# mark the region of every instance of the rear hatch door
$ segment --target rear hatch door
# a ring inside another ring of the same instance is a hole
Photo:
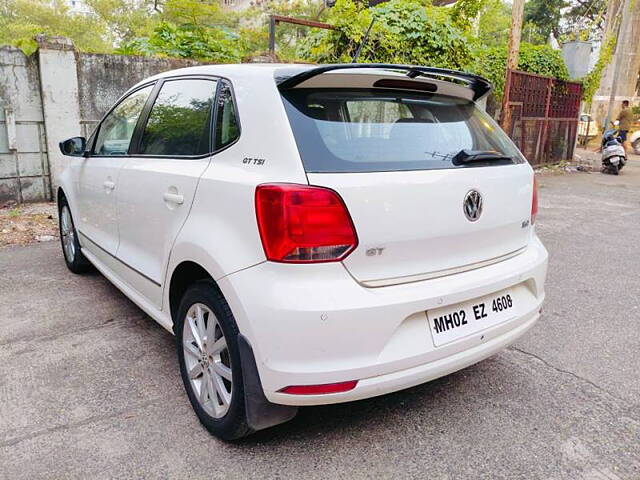
[[[422,84],[419,91],[406,90],[406,76],[398,89],[387,76],[383,88],[378,88],[380,74],[345,75],[343,83],[333,78],[327,89],[318,84],[324,75],[317,77],[312,87],[298,87],[281,91],[286,113],[310,184],[331,188],[342,196],[353,220],[359,240],[358,247],[343,263],[357,281],[374,286],[398,283],[447,274],[484,265],[513,255],[525,247],[531,235],[530,221],[533,185],[533,170],[512,142],[487,114],[479,108],[463,88],[434,80],[427,90]],[[469,196],[480,203],[470,217],[466,202]],[[468,152],[484,152],[476,157]]]
[[[528,165],[402,172],[335,174],[308,174],[311,185],[330,187],[341,195],[352,217],[358,236],[359,246],[343,263],[357,281],[374,285],[400,283],[430,276],[437,276],[453,273],[463,267],[467,269],[481,266],[517,252],[527,245],[530,234],[529,220],[531,211],[532,175]],[[465,213],[465,199],[471,191],[478,192],[482,199],[482,210],[477,220],[471,221]]]

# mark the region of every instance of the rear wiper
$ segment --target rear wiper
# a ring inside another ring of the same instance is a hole
[[[454,156],[452,160],[453,164],[458,165],[465,165],[474,162],[478,162],[488,164],[506,164],[513,163],[513,158],[496,151],[473,150],[467,149],[463,149]]]

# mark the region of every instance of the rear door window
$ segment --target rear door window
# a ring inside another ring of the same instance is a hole
[[[429,93],[417,93],[392,90],[348,89],[301,89],[282,91],[285,107],[305,168],[309,172],[363,172],[460,168],[452,160],[462,149],[492,151],[511,158],[513,163],[521,163],[525,160],[513,143],[486,113],[476,107],[473,101]]]
[[[138,153],[149,155],[172,156],[194,156],[206,154],[212,151],[212,122],[211,118],[217,83],[215,80],[199,79],[179,79],[164,82],[151,110],[140,140],[140,145]]]

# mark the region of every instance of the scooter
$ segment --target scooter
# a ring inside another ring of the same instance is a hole
[[[627,159],[625,150],[622,144],[622,140],[618,135],[618,130],[614,129],[604,131],[602,142],[602,173],[608,173],[618,175],[620,171],[626,163]]]

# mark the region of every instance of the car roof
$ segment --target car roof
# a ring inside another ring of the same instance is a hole
[[[233,82],[242,83],[246,85],[255,84],[256,81],[270,81],[280,85],[296,81],[291,77],[309,77],[308,81],[302,82],[299,86],[313,85],[317,86],[317,82],[313,82],[313,77],[326,71],[323,76],[333,77],[337,75],[346,80],[346,76],[353,78],[365,76],[406,77],[407,69],[439,71],[445,77],[450,73],[460,75],[457,77],[466,77],[484,82],[488,87],[483,90],[483,94],[474,96],[471,90],[477,90],[471,85],[458,85],[446,78],[429,78],[428,81],[440,85],[439,90],[447,94],[476,100],[491,90],[490,84],[480,77],[466,73],[426,67],[417,67],[376,64],[355,64],[333,65],[304,64],[286,63],[246,63],[244,64],[212,64],[189,67],[167,71],[145,79],[134,86],[131,90],[151,81],[181,76],[208,75],[226,78]],[[417,81],[426,80],[428,78],[410,76]],[[392,71],[396,68],[405,70],[404,72]],[[440,75],[437,71],[435,75]]]
[[[142,83],[163,78],[167,78],[186,75],[211,75],[229,78],[231,80],[249,76],[268,77],[273,78],[279,74],[292,75],[315,67],[315,65],[305,64],[288,64],[266,63],[247,63],[243,64],[214,64],[202,65],[166,71],[145,79]]]

